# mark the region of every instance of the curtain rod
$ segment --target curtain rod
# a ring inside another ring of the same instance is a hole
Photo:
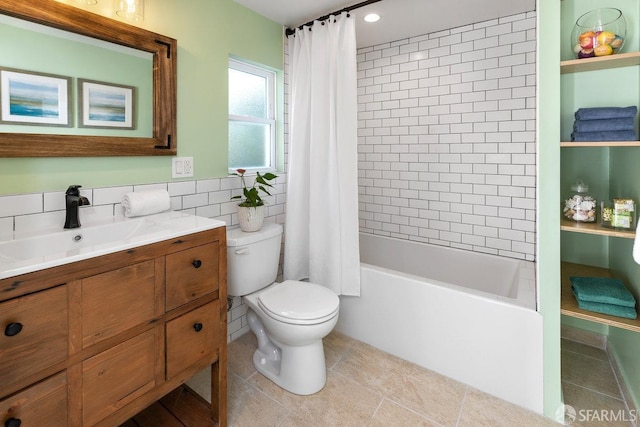
[[[367,0],[362,2],[342,9],[320,17],[312,21],[306,23],[296,28],[301,29],[305,26],[312,26],[315,21],[322,21],[327,20],[331,16],[339,15],[344,12],[349,12],[356,9],[366,6],[370,4],[376,3],[383,0]],[[285,33],[287,37],[295,33],[295,29],[287,28]]]

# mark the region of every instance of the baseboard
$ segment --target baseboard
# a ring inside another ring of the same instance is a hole
[[[607,337],[601,334],[572,327],[571,326],[561,325],[561,338],[580,343],[607,351]]]
[[[632,395],[626,383],[618,362],[618,359],[614,348],[609,345],[607,345],[606,351],[621,391],[628,408],[631,412],[637,414],[638,412],[638,406],[634,400]]]

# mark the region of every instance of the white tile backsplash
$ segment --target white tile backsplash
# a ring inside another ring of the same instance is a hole
[[[0,199],[0,218],[39,213],[43,212],[43,194],[39,193],[37,194],[31,194],[11,195],[5,196]]]
[[[90,199],[90,203],[95,206],[99,205],[114,204],[121,203],[123,196],[127,193],[134,191],[134,186],[119,186],[117,187],[113,187],[97,188],[93,190],[93,199]]]
[[[192,194],[196,193],[196,181],[183,181],[181,182],[172,182],[168,183],[168,191],[171,196],[180,196]]]
[[[44,193],[43,198],[44,196],[44,211],[46,212],[64,210],[65,208],[65,194],[64,190],[59,192],[54,192]],[[85,194],[82,194],[86,197],[89,197]]]
[[[220,190],[220,179],[208,179],[206,180],[200,180],[196,182],[196,189],[197,193],[211,192]]]
[[[159,190],[167,190],[168,184],[166,183],[158,183],[154,184],[148,184],[136,185],[133,187],[133,191],[138,191]]]
[[[209,197],[207,192],[202,192],[204,193],[199,193],[187,195],[183,195],[183,209],[194,208],[200,207],[207,206],[209,202]]]
[[[12,217],[6,217],[4,218],[0,218],[0,238],[2,238],[2,236],[7,236],[7,237],[13,234],[14,228],[14,218]]]

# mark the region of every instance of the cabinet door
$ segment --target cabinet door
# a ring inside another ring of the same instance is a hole
[[[15,422],[25,427],[34,426],[43,426],[56,427],[67,426],[67,391],[66,372],[60,373],[5,399],[0,401],[0,422],[10,426],[9,420],[13,418]]]
[[[0,337],[0,395],[5,395],[16,391],[15,385],[29,376],[66,359],[68,351],[68,320],[67,289],[65,285],[4,302],[0,306],[0,326],[2,330]]]
[[[154,330],[150,330],[82,362],[82,379],[83,425],[89,426],[94,424],[155,387],[154,344]]]
[[[166,334],[167,380],[185,369],[200,363],[203,367],[213,362],[212,357],[215,353],[220,336],[220,304],[218,299],[192,311],[166,323]]]
[[[152,260],[94,276],[82,280],[82,316],[83,348],[87,347],[154,318],[154,294],[155,290],[154,263]]]
[[[171,310],[197,298],[205,295],[218,289],[219,285],[218,281],[219,263],[218,257],[219,241],[171,254],[166,257],[166,311]]]

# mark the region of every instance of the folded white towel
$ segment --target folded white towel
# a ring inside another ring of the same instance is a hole
[[[636,263],[640,264],[640,221],[638,221],[638,225],[635,236],[633,247],[633,258]]]
[[[171,206],[169,193],[165,190],[157,189],[126,193],[123,197],[122,204],[125,209],[125,216],[130,217],[143,216],[158,213],[169,210]]]

